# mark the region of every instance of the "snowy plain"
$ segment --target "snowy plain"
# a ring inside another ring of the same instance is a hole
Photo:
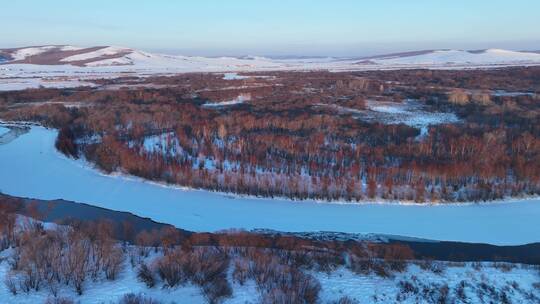
[[[437,286],[441,288],[447,284],[450,289],[454,289],[464,280],[468,286],[464,291],[466,298],[465,303],[486,303],[486,296],[473,285],[484,283],[492,287],[498,292],[505,289],[514,282],[518,283],[519,288],[509,291],[511,303],[530,303],[529,299],[518,290],[536,290],[532,285],[538,282],[538,275],[534,269],[516,267],[506,273],[488,263],[482,263],[481,269],[475,269],[472,263],[448,263],[444,271],[439,274],[424,270],[417,265],[411,263],[405,273],[396,273],[394,278],[383,278],[372,274],[368,275],[359,275],[342,268],[328,274],[317,272],[316,277],[322,285],[321,298],[324,304],[342,296],[347,296],[362,303],[428,303],[426,298],[409,293],[405,293],[399,301],[395,298],[401,291],[399,282],[404,281],[417,285],[421,290],[423,286]],[[447,303],[462,303],[451,291]],[[441,266],[447,264],[441,262]]]
[[[0,191],[10,195],[42,199],[65,199],[120,211],[126,211],[185,229],[196,231],[215,231],[233,228],[253,229],[262,228],[291,232],[328,231],[352,233],[367,233],[388,234],[439,240],[489,243],[499,245],[516,245],[540,241],[540,233],[537,222],[540,217],[540,199],[515,200],[511,202],[494,202],[482,204],[446,205],[409,205],[370,203],[363,204],[351,203],[329,203],[246,197],[206,191],[164,186],[133,177],[104,175],[83,162],[69,159],[57,152],[54,146],[57,131],[35,126],[29,132],[0,147]]]
[[[492,293],[505,293],[512,303],[532,303],[530,297],[540,297],[540,290],[534,285],[539,283],[538,269],[524,265],[515,264],[510,266],[510,270],[503,270],[491,263],[474,264],[470,263],[444,263],[440,274],[421,269],[418,265],[410,264],[404,273],[395,273],[393,277],[384,278],[372,274],[362,275],[356,274],[345,268],[339,268],[329,273],[319,272],[310,273],[321,283],[320,303],[329,303],[345,296],[363,303],[427,303],[425,297],[411,293],[402,293],[401,281],[409,282],[416,286],[432,288],[437,293],[439,288],[447,285],[451,291],[448,298],[449,303],[487,303],[498,297]],[[162,288],[158,286],[150,289],[137,279],[136,272],[126,260],[122,271],[114,282],[100,278],[96,281],[87,280],[84,286],[84,293],[79,297],[71,287],[61,287],[58,296],[70,298],[81,304],[115,303],[128,293],[142,294],[164,303],[189,303],[200,304],[207,303],[199,287],[190,284],[173,288]],[[230,271],[227,279],[231,284],[233,295],[222,303],[226,304],[259,303],[259,295],[256,284],[251,279],[243,285],[233,282]],[[48,289],[12,295],[4,284],[0,284],[0,299],[6,303],[28,304],[43,303],[50,297]],[[463,290],[466,300],[462,302],[454,292],[462,281],[466,282]],[[4,278],[9,271],[9,263],[4,259],[0,264],[0,278]],[[8,255],[10,250],[0,251],[0,258]],[[398,294],[403,298],[397,301]]]
[[[76,79],[69,79],[55,78],[51,79],[39,78],[31,78],[22,78],[2,79],[0,82],[0,91],[12,91],[30,89],[34,89],[42,87],[47,88],[64,88],[87,87],[92,87],[96,86],[93,82],[83,81]]]
[[[124,263],[124,270],[119,274],[119,278],[114,281],[99,279],[95,282],[88,280],[84,286],[84,295],[78,296],[72,287],[62,288],[59,292],[58,296],[74,299],[77,303],[86,304],[99,304],[116,303],[126,294],[133,293],[137,294],[141,293],[154,299],[162,301],[164,304],[173,303],[189,303],[200,304],[207,303],[200,290],[197,286],[192,285],[188,285],[176,288],[164,289],[157,287],[152,289],[148,289],[145,284],[138,281],[136,273],[127,260]],[[50,293],[47,289],[43,289],[37,292],[23,293],[16,295],[11,294],[3,282],[0,286],[0,303],[9,303],[26,304],[43,303],[50,297]],[[235,285],[230,286],[236,291],[234,297],[225,303],[230,304],[255,303],[257,294],[252,283],[252,290],[249,289],[249,285],[242,287]],[[0,278],[3,279],[9,271],[9,263],[5,260],[0,262]],[[6,250],[0,253],[0,257],[8,255],[10,250]]]
[[[0,66],[0,84],[10,81],[28,84],[28,88],[36,87],[33,80],[37,77],[54,77],[58,78],[48,83],[48,87],[72,87],[77,85],[66,85],[64,80],[77,82],[103,78],[115,78],[130,75],[141,77],[153,75],[171,75],[192,72],[230,72],[224,75],[224,80],[244,79],[244,77],[233,72],[274,71],[310,71],[314,70],[347,71],[382,70],[423,68],[437,69],[500,68],[498,67],[540,65],[540,54],[532,52],[523,52],[495,49],[473,52],[462,50],[441,50],[429,51],[412,56],[378,56],[374,57],[342,58],[275,59],[257,56],[241,57],[208,57],[155,54],[124,47],[104,47],[100,49],[90,48],[84,53],[84,48],[73,46],[44,46],[36,47],[22,48],[13,53],[11,61],[3,62]],[[28,60],[43,53],[56,51],[71,51],[76,50],[82,53],[61,58],[56,64],[48,65],[17,63],[17,60]],[[84,66],[75,66],[70,63],[88,61]],[[13,90],[26,88],[21,85],[8,87]]]

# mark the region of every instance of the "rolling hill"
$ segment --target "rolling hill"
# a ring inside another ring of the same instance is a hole
[[[50,45],[7,49],[0,49],[0,64],[5,65],[21,64],[44,65],[68,65],[78,67],[123,67],[149,70],[154,69],[160,70],[167,69],[171,70],[195,72],[200,71],[218,71],[235,70],[239,71],[260,70],[320,69],[350,70],[363,69],[418,67],[435,68],[445,67],[452,68],[460,67],[528,65],[540,64],[540,54],[533,52],[513,51],[498,49],[492,49],[472,51],[458,50],[426,50],[366,57],[348,58],[307,58],[275,59],[264,57],[249,56],[245,57],[206,57],[154,54],[129,48],[110,46],[80,47],[64,45]]]

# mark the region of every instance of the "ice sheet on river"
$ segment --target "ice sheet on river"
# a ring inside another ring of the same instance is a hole
[[[103,175],[80,162],[65,158],[55,150],[54,143],[57,132],[40,127],[32,127],[31,131],[4,145],[0,145],[0,191],[9,195],[45,199],[63,199],[87,203],[116,210],[127,211],[186,229],[198,231],[213,231],[231,228],[243,228],[247,229],[264,228],[282,231],[300,232],[309,231],[334,231],[352,233],[379,233],[431,239],[500,244],[521,244],[540,241],[540,232],[537,222],[540,217],[540,200],[526,200],[518,202],[474,205],[415,206],[380,204],[331,204],[306,201],[302,202],[274,199],[241,198],[200,190],[185,190],[165,187],[135,179]]]

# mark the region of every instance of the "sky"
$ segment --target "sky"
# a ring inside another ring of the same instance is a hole
[[[15,47],[32,45],[65,44],[84,46],[109,45],[124,46],[150,51],[190,55],[255,55],[358,56],[410,50],[452,48],[463,49],[502,48],[520,50],[540,50],[540,1],[536,0],[309,0],[151,0],[99,0],[85,1],[63,0],[0,0],[0,47]]]

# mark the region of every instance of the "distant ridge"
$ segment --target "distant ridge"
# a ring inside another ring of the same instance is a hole
[[[26,64],[48,66],[68,66],[84,68],[88,67],[97,68],[136,69],[187,72],[281,70],[324,69],[335,70],[407,68],[447,68],[534,65],[540,64],[540,51],[514,51],[499,49],[471,50],[424,50],[393,53],[373,56],[350,58],[296,56],[288,57],[277,57],[271,58],[256,56],[230,57],[208,57],[154,54],[125,47],[109,46],[80,47],[67,45],[44,45],[27,47],[0,49],[0,65],[22,65]]]
[[[367,56],[369,57],[364,57],[358,58],[362,60],[383,59],[400,58],[405,57],[409,57],[422,55],[431,53],[435,51],[436,50],[420,50],[418,51],[410,51],[406,52],[392,53],[379,55]]]

